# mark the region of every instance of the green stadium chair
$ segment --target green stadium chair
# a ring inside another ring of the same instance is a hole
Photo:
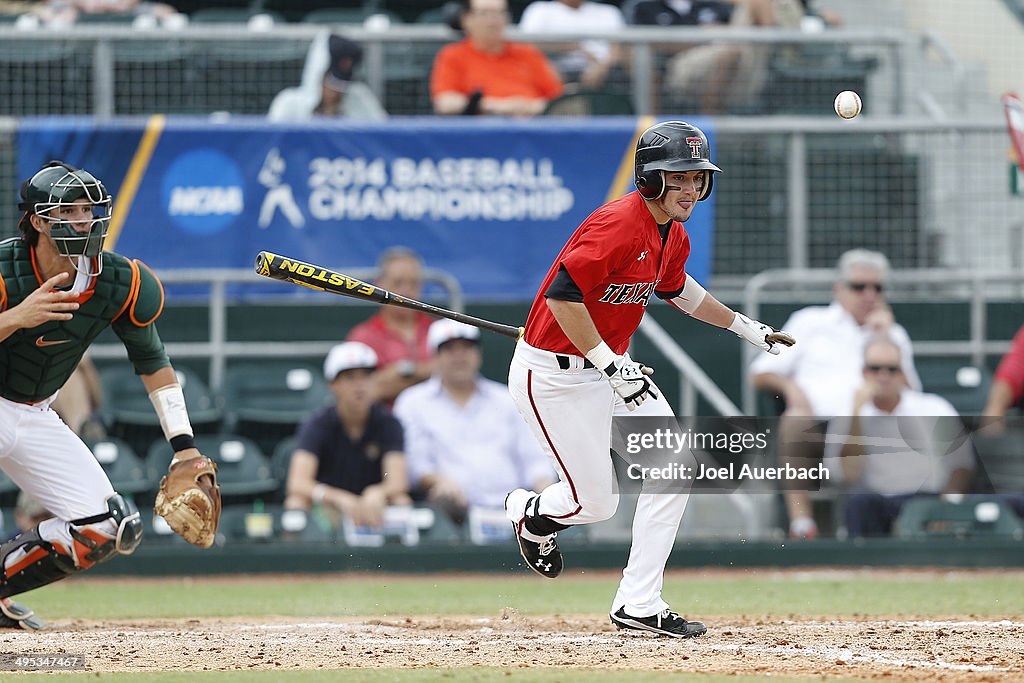
[[[75,20],[75,25],[119,25],[121,26],[130,25],[135,21],[136,15],[132,13],[90,13],[80,12]]]
[[[277,12],[241,7],[207,7],[198,10],[191,14],[190,23],[239,24],[246,24],[254,15],[267,15],[275,24],[286,23],[284,17]]]
[[[272,452],[271,459],[271,470],[272,474],[278,481],[282,483],[282,487],[286,484],[292,455],[297,444],[297,440],[295,436],[291,436],[282,440],[277,444]]]
[[[298,425],[311,414],[330,402],[330,392],[320,369],[314,365],[286,360],[267,359],[259,362],[230,363],[226,370],[223,391],[227,412],[226,423],[230,431],[247,435],[257,441],[266,452],[271,452],[282,439],[293,436]]]
[[[12,506],[15,504],[20,489],[16,483],[8,477],[6,473],[0,470],[0,503]],[[13,525],[13,518],[12,516],[7,526]]]
[[[232,113],[265,115],[273,99],[281,90],[300,84],[309,44],[306,40],[247,41],[246,40],[226,40],[204,45],[203,52],[199,60],[201,77],[197,81],[196,105],[208,111],[227,111]]]
[[[993,433],[988,431],[976,432],[972,436],[979,467],[979,474],[986,477],[993,491],[1000,493],[1024,493],[1024,429],[1018,428],[1007,428],[1003,433]]]
[[[915,358],[915,366],[921,379],[924,391],[937,394],[947,399],[961,415],[967,416],[980,414],[985,405],[992,381],[992,372],[985,367],[976,366],[967,357],[940,357],[925,356]]]
[[[140,506],[140,514],[143,524],[144,544],[147,546],[155,544],[168,544],[191,545],[173,531],[163,519],[154,513],[150,505]]]
[[[392,12],[379,10],[366,6],[361,7],[347,7],[323,8],[310,11],[302,18],[302,23],[325,25],[350,24],[362,25],[369,16],[381,15],[387,18],[391,24],[400,24],[404,22],[399,15]]]
[[[325,526],[313,515],[296,510],[285,511],[281,505],[240,504],[223,507],[217,536],[223,536],[226,543],[239,542],[276,542],[283,541],[332,542],[335,537],[333,530]]]
[[[119,363],[100,369],[100,377],[105,401],[100,411],[105,423],[110,426],[110,434],[126,441],[138,453],[145,453],[153,441],[163,439],[163,433],[145,387],[128,363]],[[186,367],[177,367],[175,372],[182,387],[192,426],[196,433],[210,432],[219,428],[222,412],[216,399],[203,380],[193,371]]]
[[[214,460],[217,466],[217,478],[225,502],[238,502],[273,495],[277,490],[280,483],[272,476],[269,461],[257,445],[247,437],[231,434],[199,435],[195,438],[196,446],[200,452]],[[146,468],[149,478],[158,482],[165,472],[174,454],[167,442],[155,441],[146,458]]]
[[[981,496],[968,496],[961,502],[951,502],[938,497],[923,497],[911,499],[904,504],[893,528],[893,535],[899,538],[910,539],[941,536],[966,537],[981,536],[998,536],[1019,539],[1024,538],[1024,524],[1006,503]]]
[[[566,93],[548,103],[543,113],[546,116],[592,116],[599,115],[622,116],[632,116],[634,112],[629,93],[611,89],[579,89],[575,91]]]
[[[157,484],[148,476],[145,464],[127,442],[117,438],[111,437],[86,443],[108,477],[114,490],[125,495],[135,495],[154,490]]]
[[[196,49],[171,41],[121,41],[113,43],[114,61],[114,104],[116,113],[120,115],[179,114],[198,113],[200,109],[194,96],[199,78]]]

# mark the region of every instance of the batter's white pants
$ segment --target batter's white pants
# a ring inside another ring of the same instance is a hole
[[[533,347],[521,340],[517,345],[510,367],[509,389],[519,411],[552,460],[561,479],[541,492],[539,513],[565,525],[593,523],[611,517],[617,508],[618,494],[610,451],[613,416],[673,416],[673,411],[662,394],[657,400],[648,400],[635,411],[629,412],[600,370],[583,367],[584,359],[578,356],[563,356],[569,360],[570,369],[561,369],[556,354]],[[661,596],[666,563],[688,500],[688,494],[645,494],[642,489],[633,519],[631,552],[611,608],[613,612],[624,605],[627,615],[644,617],[659,613],[668,607]]]
[[[40,534],[45,540],[62,542],[66,548],[74,547],[66,522],[107,512],[107,499],[115,493],[107,476],[89,449],[49,406],[49,401],[34,405],[25,405],[0,398],[0,468],[27,494],[36,499],[56,517],[40,524]],[[8,566],[19,558],[13,556],[8,558]]]

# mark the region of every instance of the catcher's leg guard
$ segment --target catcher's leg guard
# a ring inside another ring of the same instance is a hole
[[[99,515],[62,522],[58,520],[46,520],[30,531],[26,531],[0,546],[0,598],[5,598],[52,583],[107,559],[114,553],[131,554],[141,541],[142,527],[139,512],[133,512],[118,493],[107,499],[108,511]],[[41,533],[45,524],[47,532]]]

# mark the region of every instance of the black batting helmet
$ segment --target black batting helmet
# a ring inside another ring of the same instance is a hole
[[[682,121],[670,121],[656,124],[644,131],[638,139],[635,154],[635,185],[644,199],[657,200],[664,194],[666,188],[662,171],[684,171],[707,170],[704,190],[698,200],[703,200],[709,196],[713,186],[713,173],[722,171],[710,159],[710,149],[706,135],[697,127]]]

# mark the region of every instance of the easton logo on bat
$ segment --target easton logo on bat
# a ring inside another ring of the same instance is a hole
[[[319,281],[338,287],[344,288],[369,297],[374,294],[376,288],[357,279],[299,262],[294,262],[283,258],[277,268],[293,273],[297,276]]]

